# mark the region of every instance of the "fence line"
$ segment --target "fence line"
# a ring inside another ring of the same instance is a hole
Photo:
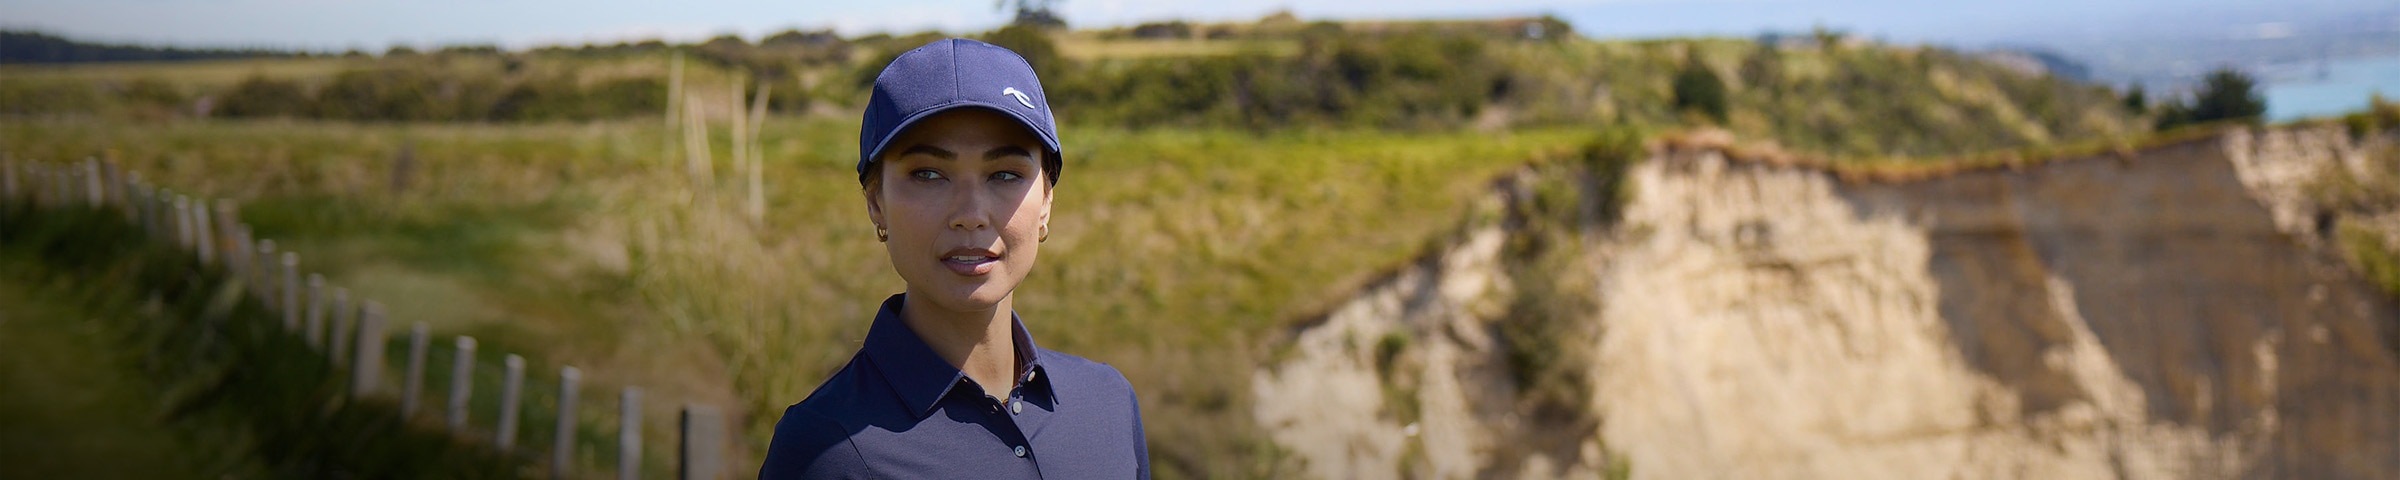
[[[283,330],[322,352],[338,374],[348,375],[347,395],[352,398],[389,397],[384,378],[389,317],[383,304],[365,298],[351,299],[346,288],[330,284],[321,273],[301,274],[299,253],[280,249],[272,238],[256,238],[232,200],[197,198],[146,183],[140,172],[122,168],[116,161],[91,158],[65,165],[28,161],[0,153],[0,204],[40,211],[72,209],[118,209],[126,221],[154,240],[190,254],[197,267],[216,270],[238,284],[279,319]],[[728,431],[718,408],[686,403],[677,417],[676,477],[684,479],[713,479],[724,477],[724,441]],[[552,479],[570,476],[574,471],[583,371],[571,365],[559,368],[553,429],[547,468]],[[470,438],[477,341],[468,335],[454,337],[443,425],[457,438]],[[640,388],[625,386],[619,394],[615,443],[617,479],[639,479],[643,438]],[[491,443],[504,453],[513,450],[525,395],[525,360],[517,354],[505,355],[504,378]],[[423,389],[432,340],[426,322],[411,322],[398,411],[404,421],[415,414]]]

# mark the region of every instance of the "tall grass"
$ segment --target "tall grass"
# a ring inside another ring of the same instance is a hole
[[[846,120],[768,119],[760,136],[767,207],[763,223],[744,220],[734,189],[694,192],[677,166],[655,157],[665,139],[654,120],[576,125],[362,125],[292,122],[180,122],[131,128],[101,121],[0,122],[0,141],[20,158],[55,159],[111,154],[157,183],[238,200],[259,234],[304,254],[309,269],[389,306],[396,324],[429,321],[437,335],[474,334],[492,351],[527,352],[536,373],[569,363],[584,368],[593,393],[633,384],[650,390],[651,418],[667,418],[683,401],[730,405],[756,452],[783,406],[797,401],[853,352],[878,301],[902,287],[873,236],[851,167],[856,126]],[[1211,130],[1071,130],[1047,256],[1020,291],[1018,306],[1042,345],[1116,365],[1140,391],[1162,476],[1272,475],[1275,453],[1248,419],[1247,376],[1291,316],[1319,309],[1380,266],[1403,261],[1429,238],[1452,225],[1492,175],[1540,156],[1565,155],[1586,132],[1562,129],[1503,134],[1297,131],[1265,135]],[[394,155],[409,144],[414,164],[407,190],[393,190]],[[711,146],[722,159],[731,145],[720,135]]]
[[[163,391],[156,414],[178,434],[199,436],[224,476],[384,478],[509,478],[517,475],[519,465],[482,447],[454,443],[446,432],[408,427],[391,403],[379,398],[351,398],[341,394],[345,385],[320,354],[286,331],[263,306],[241,292],[242,285],[212,269],[198,268],[192,256],[141,240],[143,236],[114,211],[62,209],[39,213],[14,207],[0,216],[0,263],[10,276],[47,280],[55,289],[44,301],[68,304],[94,312],[93,322],[113,333],[125,351],[137,352],[137,368]]]

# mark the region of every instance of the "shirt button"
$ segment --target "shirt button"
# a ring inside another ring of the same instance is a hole
[[[1011,407],[1012,413],[1021,414],[1023,409],[1023,402],[1020,400],[1018,400],[1013,402]]]
[[[1016,446],[1013,450],[1013,454],[1017,457],[1021,458],[1025,457],[1028,453],[1026,447],[1022,446]]]

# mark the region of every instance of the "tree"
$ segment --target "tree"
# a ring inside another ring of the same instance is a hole
[[[1726,88],[1714,71],[1695,56],[1685,61],[1685,66],[1675,77],[1673,83],[1674,104],[1678,111],[1695,111],[1719,123],[1725,122],[1727,118]]]
[[[1056,46],[1045,28],[1020,24],[1011,24],[984,35],[980,40],[1010,49],[1026,59],[1039,77],[1047,79],[1057,79],[1061,77],[1064,58],[1060,56]]]
[[[2171,102],[2163,106],[2157,128],[2165,129],[2183,125],[2233,120],[2256,122],[2265,110],[2265,102],[2256,89],[2255,80],[2236,69],[2225,67],[2211,72],[2204,78],[2202,87],[2195,95],[2193,103],[2187,106],[2181,102]]]
[[[2263,114],[2266,108],[2263,98],[2256,90],[2256,82],[2248,75],[2229,67],[2215,70],[2205,78],[2203,88],[2198,94],[2192,112],[2194,122],[2206,122],[2220,120],[2255,120]]]
[[[2142,85],[2137,83],[2129,87],[2123,98],[2123,105],[2127,111],[2138,113],[2148,110],[2148,103],[2146,91]]]
[[[1033,27],[1047,29],[1062,29],[1066,27],[1066,22],[1056,14],[1056,5],[1064,0],[996,0],[995,8],[1013,11],[1014,15],[1010,25]]]

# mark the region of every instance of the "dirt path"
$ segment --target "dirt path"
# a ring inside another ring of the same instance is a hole
[[[208,478],[212,470],[196,440],[163,424],[155,385],[145,380],[108,327],[91,321],[92,314],[74,305],[45,298],[51,291],[12,272],[0,272],[0,478]]]

